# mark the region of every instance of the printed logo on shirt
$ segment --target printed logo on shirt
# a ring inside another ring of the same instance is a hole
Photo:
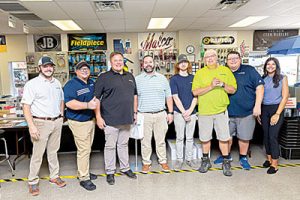
[[[90,92],[89,88],[85,88],[77,91],[77,96],[79,96]]]
[[[129,80],[129,81],[133,83],[133,80]]]
[[[237,74],[245,74],[245,72],[240,72]]]

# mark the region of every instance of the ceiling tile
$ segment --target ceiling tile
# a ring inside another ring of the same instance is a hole
[[[61,20],[71,18],[54,2],[22,2],[24,6],[37,15],[43,19],[48,20],[57,20],[61,19]]]
[[[155,6],[153,10],[152,17],[175,17],[184,6],[186,4],[187,0],[157,0]]]
[[[204,0],[189,0],[185,6],[180,10],[177,16],[178,17],[186,17],[184,18],[191,17],[199,17],[202,15],[211,8],[215,6],[220,0],[208,0],[210,1]]]
[[[73,3],[67,2],[57,2],[57,3],[61,8],[63,10],[74,20],[79,19],[97,19],[97,17],[95,13],[95,8],[92,6],[94,6],[92,2],[71,2]]]
[[[142,17],[143,18],[150,18],[155,2],[153,1],[143,1],[145,2],[137,1],[125,1],[124,3],[123,1],[124,16],[125,18],[129,19],[134,19]]]

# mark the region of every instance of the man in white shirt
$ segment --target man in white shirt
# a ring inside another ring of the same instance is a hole
[[[64,187],[66,185],[65,181],[61,180],[59,176],[59,164],[57,154],[57,152],[60,146],[61,133],[63,121],[64,105],[63,93],[61,85],[59,81],[53,77],[54,69],[55,65],[50,57],[44,56],[39,60],[38,67],[40,72],[39,76],[31,80],[25,84],[23,97],[21,102],[23,105],[23,110],[25,118],[28,124],[30,134],[33,145],[32,155],[30,163],[30,170],[28,178],[29,188],[29,192],[34,196],[39,195],[39,189],[38,185],[39,181],[39,176],[38,176],[42,162],[45,149],[47,149],[47,156],[50,174],[50,183],[56,184],[60,187]]]

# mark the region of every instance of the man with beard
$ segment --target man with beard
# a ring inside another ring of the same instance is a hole
[[[167,172],[171,171],[167,163],[165,138],[168,128],[168,124],[173,123],[173,101],[169,84],[167,79],[162,75],[154,71],[154,66],[153,59],[149,54],[143,58],[143,66],[144,72],[136,77],[137,88],[138,98],[138,110],[144,117],[144,137],[141,141],[142,163],[143,161],[142,173],[148,173],[151,166],[151,161],[152,147],[151,145],[152,137],[153,133],[156,145],[156,152],[158,159],[163,171]],[[167,102],[168,112],[165,112],[165,104]]]
[[[96,110],[97,102],[94,96],[94,80],[89,79],[90,73],[90,67],[85,61],[81,61],[75,66],[76,70],[76,76],[65,84],[64,89],[64,97],[67,109],[66,110],[66,118],[68,119],[68,123],[69,127],[72,131],[77,149],[77,157],[78,177],[80,181],[80,185],[87,190],[91,191],[96,189],[96,187],[91,180],[94,180],[98,177],[94,174],[89,173],[89,167],[90,159],[91,147],[93,143],[95,128],[94,110]]]
[[[25,84],[23,97],[21,101],[23,105],[23,112],[29,128],[29,131],[33,145],[32,155],[30,163],[30,170],[28,178],[29,188],[29,192],[34,196],[39,195],[39,189],[38,185],[39,181],[39,176],[38,176],[42,162],[45,149],[47,149],[47,157],[49,166],[50,176],[49,182],[55,184],[59,187],[63,187],[67,184],[59,177],[59,164],[57,154],[57,152],[60,146],[61,133],[63,121],[64,105],[64,98],[62,88],[60,82],[53,77],[54,69],[55,65],[50,57],[44,56],[38,61],[39,76],[29,81]]]
[[[131,170],[129,166],[128,139],[129,140],[131,126],[136,118],[136,113],[137,95],[135,79],[131,73],[124,71],[123,67],[124,62],[124,58],[122,54],[118,52],[112,52],[110,55],[110,59],[112,67],[110,71],[100,74],[95,85],[95,95],[99,102],[96,109],[96,114],[97,124],[100,129],[104,129],[105,137],[105,146],[104,150],[105,170],[107,175],[106,179],[109,185],[115,184],[114,175],[116,171],[116,149],[118,154],[120,165],[120,171],[130,178],[135,179],[138,177]]]

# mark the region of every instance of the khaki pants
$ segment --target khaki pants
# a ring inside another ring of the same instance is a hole
[[[58,178],[59,174],[59,164],[58,160],[57,153],[60,147],[61,133],[63,121],[63,118],[58,118],[57,120],[53,121],[48,120],[34,119],[34,123],[38,130],[40,134],[39,140],[32,140],[33,146],[32,155],[30,163],[30,170],[28,178],[28,183],[32,185],[33,184],[37,184],[39,181],[39,176],[38,176],[42,162],[45,149],[47,149],[47,156],[50,174],[50,179]]]
[[[93,143],[95,128],[95,120],[85,121],[87,122],[81,122],[68,119],[68,124],[73,134],[75,143],[77,148],[77,164],[78,170],[77,174],[79,178],[80,181],[88,180],[90,179],[89,172],[90,159],[91,147]]]
[[[114,174],[116,171],[116,148],[120,164],[120,171],[124,172],[130,169],[129,164],[128,142],[129,141],[130,131],[131,125],[121,125],[117,126],[107,126],[104,128],[105,136],[105,146],[104,150],[105,168],[106,174]]]
[[[168,128],[167,119],[167,115],[165,111],[162,112],[153,114],[149,113],[141,113],[144,117],[144,137],[141,141],[142,162],[145,164],[149,165],[151,164],[152,144],[151,146],[152,136],[154,132],[154,136],[156,148],[156,153],[160,164],[167,163],[165,138]]]

